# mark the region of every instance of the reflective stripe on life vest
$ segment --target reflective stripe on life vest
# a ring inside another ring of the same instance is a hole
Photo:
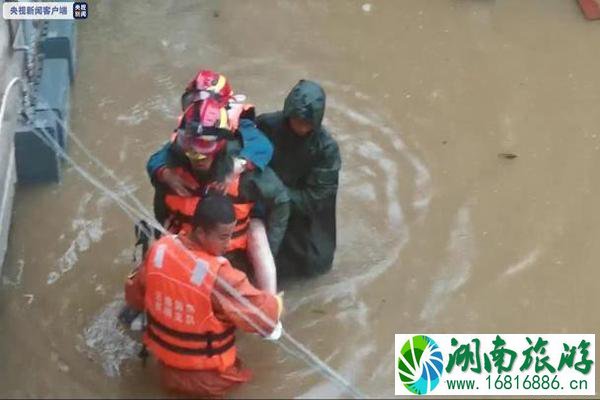
[[[250,214],[254,206],[254,202],[246,202],[240,198],[239,186],[240,184],[240,177],[238,176],[230,185],[227,192],[234,204],[234,208],[236,219],[236,223],[229,246],[227,251],[240,250],[246,250],[247,246],[247,236],[250,220]]]
[[[231,183],[228,188],[227,193],[234,204],[236,223],[230,243],[227,251],[247,248],[247,235],[250,219],[250,214],[254,204],[253,202],[248,202],[240,197],[239,187],[240,183],[240,176],[237,176]],[[178,233],[182,231],[189,232],[191,228],[191,222],[199,201],[201,201],[202,196],[183,197],[176,194],[166,194],[164,201],[169,214],[173,217],[171,223],[172,227],[168,227],[171,233]],[[182,168],[177,168],[173,171],[185,179],[190,179],[192,175]]]

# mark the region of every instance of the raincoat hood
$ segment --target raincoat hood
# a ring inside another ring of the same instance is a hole
[[[323,118],[325,110],[326,96],[324,91],[320,85],[312,81],[306,80],[300,80],[286,97],[283,110],[283,114],[285,118],[294,117],[302,118],[311,122],[316,131],[320,128]]]

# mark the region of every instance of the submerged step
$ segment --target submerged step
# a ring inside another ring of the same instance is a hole
[[[35,124],[29,125],[23,125],[17,128],[14,141],[16,162],[17,170],[17,178],[20,184],[26,184],[52,182],[60,182],[62,175],[60,159],[54,149],[47,144],[38,135],[43,135],[50,140],[56,140],[61,144],[61,134],[53,111],[37,111],[36,114]]]
[[[74,21],[62,20],[51,20],[46,22],[44,30],[44,37],[41,43],[41,49],[42,53],[46,59],[65,59],[68,64],[69,79],[73,83],[77,64],[76,37],[76,26]]]
[[[58,123],[58,139],[64,149],[67,144],[66,140],[70,117],[70,82],[68,74],[68,63],[66,59],[45,59],[42,64],[42,72],[37,89],[37,97],[36,112],[49,110],[53,111],[62,124]]]

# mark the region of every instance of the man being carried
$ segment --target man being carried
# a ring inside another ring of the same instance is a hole
[[[245,165],[263,170],[270,161],[272,156],[272,145],[263,133],[257,129],[255,122],[255,109],[253,105],[244,103],[245,95],[235,94],[226,77],[216,72],[209,70],[200,70],[196,75],[187,85],[181,97],[182,113],[179,118],[177,131],[183,127],[183,116],[190,106],[207,99],[218,107],[220,111],[226,113],[226,120],[220,128],[226,128],[232,133],[228,138],[226,149],[227,152]],[[147,170],[151,180],[155,177],[160,169],[167,163],[170,146],[168,142],[165,146],[151,156],[147,164]],[[188,183],[175,174],[169,174],[169,171],[164,171],[164,181],[174,191],[183,196],[189,195],[189,190],[194,190],[196,186],[187,187]],[[214,184],[223,183],[226,179],[227,165],[217,166],[221,181]]]
[[[272,293],[276,293],[275,265],[272,258],[277,252],[285,231],[289,214],[289,199],[284,186],[270,168],[266,167],[262,170],[255,168],[253,163],[246,163],[245,168],[237,169],[230,149],[236,142],[229,127],[229,117],[219,98],[209,95],[190,104],[182,116],[179,128],[169,144],[151,157],[154,166],[150,170],[152,183],[155,187],[155,213],[159,222],[173,233],[189,230],[190,221],[197,204],[210,191],[220,190],[226,192],[234,202],[237,221],[232,240],[225,256],[238,268],[245,270],[256,278],[257,286]],[[267,227],[267,235],[253,227],[263,223],[254,216],[264,216]],[[178,191],[174,181],[185,182],[186,193]],[[265,210],[257,215],[254,205],[259,201]],[[160,162],[153,162],[157,158],[161,158]],[[218,182],[226,182],[220,186]]]

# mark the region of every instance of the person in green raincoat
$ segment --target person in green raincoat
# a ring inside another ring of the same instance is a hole
[[[270,166],[287,188],[290,199],[290,216],[287,229],[276,258],[278,276],[302,275],[311,276],[322,274],[330,270],[333,262],[336,245],[336,201],[341,163],[341,158],[337,142],[322,125],[326,101],[326,95],[321,86],[315,82],[307,80],[300,80],[287,96],[282,111],[259,115],[256,120],[257,126],[273,143],[274,151]]]

